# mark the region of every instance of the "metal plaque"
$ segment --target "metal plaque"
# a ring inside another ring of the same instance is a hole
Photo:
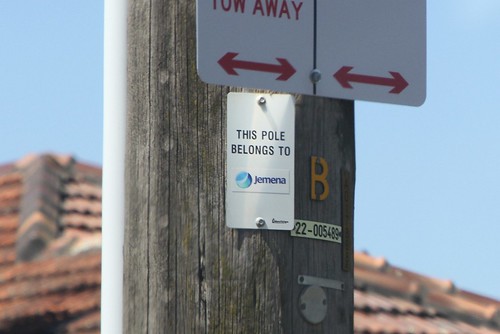
[[[294,155],[295,133],[295,103],[292,95],[270,94],[238,93],[230,93],[228,97],[227,114],[227,166],[226,205],[226,223],[228,227],[234,228],[257,229],[290,230],[294,227]]]

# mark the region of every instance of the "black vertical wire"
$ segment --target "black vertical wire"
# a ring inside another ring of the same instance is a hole
[[[313,70],[317,69],[317,0],[314,0],[314,11],[313,16],[314,14],[313,23],[314,21],[313,32]],[[316,95],[316,82],[313,81],[313,95]]]

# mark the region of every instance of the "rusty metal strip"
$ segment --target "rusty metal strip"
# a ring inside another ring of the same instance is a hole
[[[342,169],[341,174],[342,192],[341,196],[342,204],[342,237],[343,241],[342,246],[342,270],[349,273],[352,269],[353,261],[353,209],[351,178],[351,174],[348,170]]]
[[[314,285],[319,286],[325,288],[329,288],[339,290],[344,290],[344,283],[336,280],[323,278],[304,275],[299,275],[298,278],[298,284],[301,285]]]

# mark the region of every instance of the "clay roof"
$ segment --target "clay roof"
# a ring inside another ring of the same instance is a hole
[[[98,333],[100,319],[101,169],[75,161],[72,157],[55,155],[32,155],[12,164],[0,165],[0,333]],[[469,333],[500,334],[500,301],[462,290],[449,281],[421,275],[392,265],[385,259],[357,252],[355,256],[354,333],[373,334],[438,334]]]
[[[100,322],[101,208],[101,169],[77,162],[72,157],[51,155],[29,155],[16,163],[0,166],[0,333],[98,333]]]
[[[364,253],[357,252],[355,256],[355,290],[354,294],[355,310],[354,333],[409,333],[436,334],[469,333],[474,334],[483,333],[500,334],[500,301],[459,289],[451,281],[438,279],[422,275],[391,265],[383,258],[377,258]]]

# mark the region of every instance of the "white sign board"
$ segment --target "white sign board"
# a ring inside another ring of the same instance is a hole
[[[269,94],[230,93],[227,100],[227,149],[226,220],[227,226],[233,228],[287,230],[292,230],[294,225],[294,154],[295,132],[295,102],[291,95]]]
[[[202,80],[209,83],[258,88],[354,100],[354,99],[409,105],[420,105],[425,101],[426,83],[426,0],[217,0],[197,0],[197,14],[198,72]]]

